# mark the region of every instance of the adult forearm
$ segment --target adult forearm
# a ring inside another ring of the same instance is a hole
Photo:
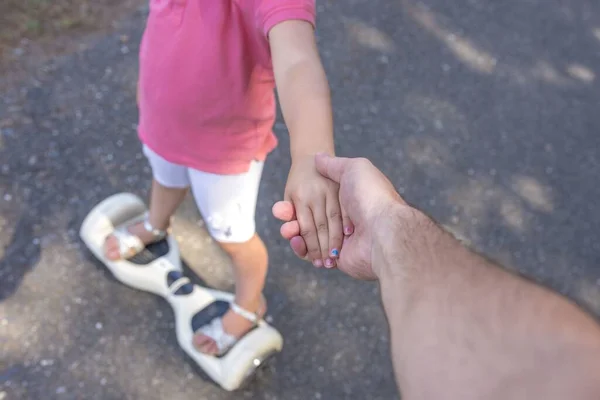
[[[468,250],[424,215],[399,205],[374,243],[374,267],[379,276],[383,301],[391,331],[393,359],[398,382],[405,399],[513,399],[517,398],[572,399],[600,399],[600,328],[594,320],[565,298],[527,280],[506,271]]]
[[[279,98],[283,114],[290,136],[290,147],[292,159],[322,152],[334,154],[333,127],[330,92],[325,74],[321,66],[313,60],[309,59],[305,61],[300,61],[284,71],[277,81]]]

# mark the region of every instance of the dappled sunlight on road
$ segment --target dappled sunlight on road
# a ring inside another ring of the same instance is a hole
[[[600,27],[596,28],[594,28],[592,29],[592,33],[596,39],[598,39],[599,42],[600,40]]]
[[[572,77],[581,81],[584,83],[592,83],[595,79],[595,73],[589,68],[585,66],[577,64],[571,64],[567,69],[567,71]]]
[[[234,281],[231,266],[231,260],[220,248],[217,244],[211,237],[206,229],[202,220],[200,217],[192,219],[183,218],[179,215],[174,215],[172,222],[173,233],[179,245],[180,254],[183,261],[202,281],[202,283],[220,290],[232,290]],[[195,205],[190,196],[190,201],[185,202],[184,206],[191,204]]]
[[[86,299],[85,293],[80,292],[81,282],[90,278],[85,268],[67,259],[64,243],[42,244],[42,250],[35,274],[26,274],[22,279],[17,291],[9,298],[0,304],[0,321],[6,321],[6,326],[0,326],[1,337],[10,339],[2,348],[12,360],[33,360],[39,358],[58,358],[63,357],[67,343],[71,343],[79,313],[91,299]],[[55,274],[52,266],[57,264],[70,265],[70,272],[68,276]],[[102,282],[98,282],[98,286],[104,286]],[[19,342],[19,347],[11,345]],[[47,319],[46,315],[53,315]],[[35,319],[37,323],[31,324]],[[47,242],[54,241],[50,238]]]
[[[595,74],[590,68],[577,64],[572,64],[567,66],[566,71],[562,72],[548,62],[546,61],[538,60],[529,70],[531,77],[544,82],[558,86],[563,86],[574,85],[578,83],[589,85],[595,80]],[[512,76],[517,77],[519,73],[516,67],[507,67],[506,71],[512,71]]]
[[[506,185],[498,177],[495,168],[485,172],[466,167],[463,159],[457,158],[457,152],[482,136],[483,132],[470,132],[468,119],[455,105],[441,99],[412,93],[405,95],[402,112],[417,121],[417,132],[403,137],[400,152],[404,167],[416,167],[430,177],[440,181],[439,191],[445,204],[453,210],[452,215],[440,221],[464,242],[482,245],[488,239],[483,236],[482,228],[499,222],[517,237],[532,234],[531,222],[537,213],[551,213],[555,210],[552,198],[552,188],[532,176],[517,173],[509,178],[511,183]],[[436,207],[440,205],[433,198],[429,200],[429,206]],[[414,188],[408,188],[409,195]],[[482,153],[484,159],[487,155]]]
[[[529,68],[529,76],[541,81],[558,86],[564,86],[569,84],[571,81],[547,61],[537,60],[534,65]],[[507,70],[511,76],[516,77],[520,82],[524,79],[518,79],[523,73],[525,71],[520,71],[516,68],[512,67]],[[523,78],[527,79],[527,73]]]
[[[522,202],[503,187],[495,182],[491,177],[481,176],[470,178],[465,177],[461,178],[458,173],[455,179],[463,182],[454,185],[445,191],[448,204],[458,211],[456,216],[451,218],[453,229],[458,230],[461,234],[470,238],[479,246],[484,244],[489,238],[482,236],[481,227],[499,223],[507,228],[518,237],[530,233],[529,220],[531,216],[524,208]]]
[[[488,226],[500,223],[511,231],[517,237],[535,234],[532,228],[532,221],[538,213],[553,213],[554,209],[551,193],[551,189],[532,177],[514,175],[512,187],[507,187],[498,182],[491,176],[466,176],[458,171],[454,171],[452,180],[456,182],[463,182],[454,185],[446,190],[447,201],[463,218],[457,216],[451,217],[452,227],[456,230],[478,242],[483,243],[490,238],[481,237],[480,227]],[[452,169],[452,165],[447,165],[445,174],[449,174]]]
[[[538,211],[548,212],[552,212],[554,209],[553,203],[551,197],[551,189],[545,186],[534,177],[517,175],[518,176],[513,176],[513,188],[530,206]]]
[[[570,86],[578,84],[591,84],[595,79],[595,73],[591,68],[577,63],[573,63],[567,66],[565,71],[561,71],[561,67],[556,66],[549,60],[539,59],[521,63],[516,63],[501,59],[495,54],[478,46],[473,39],[469,38],[442,22],[440,17],[432,10],[424,5],[413,0],[399,0],[403,8],[410,17],[426,32],[434,37],[453,53],[456,59],[475,72],[487,75],[495,74],[521,85],[527,84],[530,79],[538,80],[558,86]],[[600,41],[600,28],[595,28],[592,33]]]
[[[407,160],[429,172],[436,174],[446,170],[453,163],[453,159],[451,153],[444,145],[434,138],[425,136],[410,136],[404,140],[403,149],[403,154]]]
[[[107,272],[82,259],[78,246],[66,246],[61,238],[47,240],[34,274],[25,275],[16,293],[0,304],[0,335],[5,341],[0,343],[2,374],[5,367],[12,367],[21,377],[43,375],[54,382],[56,393],[62,392],[66,381],[80,382],[80,389],[95,385],[104,386],[108,384],[126,387],[131,396],[145,388],[131,385],[132,380],[139,379],[154,387],[167,380],[174,379],[187,382],[198,381],[198,377],[179,349],[175,338],[173,314],[166,303],[149,294],[133,290],[109,278]],[[67,275],[54,272],[56,264],[70,268]],[[115,315],[129,314],[120,323]],[[111,300],[110,309],[105,306],[107,299]],[[162,388],[156,387],[156,391],[165,395]],[[155,367],[160,362],[160,373]],[[146,397],[140,392],[138,397]]]
[[[580,302],[592,312],[596,314],[596,315],[600,315],[600,277],[598,282],[591,282],[585,279],[580,279],[577,284],[576,294],[575,295]]]
[[[411,17],[424,29],[445,44],[450,51],[461,61],[467,66],[476,71],[481,73],[490,74],[494,72],[497,62],[496,58],[491,54],[479,48],[470,40],[443,26],[438,20],[433,12],[420,5],[414,5],[408,0],[402,0],[402,3]]]
[[[418,124],[417,128],[420,133],[430,134],[434,133],[441,134],[445,137],[452,138],[451,140],[464,140],[469,136],[468,121],[466,117],[458,107],[449,101],[437,96],[429,96],[418,93],[405,93],[401,108],[405,114],[416,120]],[[424,135],[419,135],[420,139]],[[419,151],[417,148],[413,150]]]
[[[388,175],[407,200],[426,212],[466,244],[516,270],[563,291],[600,314],[598,211],[598,109],[600,24],[583,19],[582,2],[595,9],[595,0],[576,0],[561,7],[550,5],[473,1],[459,3],[440,0],[375,0],[368,2],[320,2],[319,46],[332,88],[336,128],[336,152],[342,156],[367,156]],[[45,398],[66,392],[64,397],[104,399],[145,398],[230,398],[196,374],[176,343],[171,310],[162,299],[124,287],[109,276],[105,269],[85,256],[75,234],[84,216],[101,200],[114,192],[129,191],[146,198],[151,176],[136,135],[135,83],[137,78],[137,42],[144,21],[141,13],[131,25],[45,67],[24,87],[18,86],[3,121],[11,129],[0,137],[0,296],[0,339],[0,355],[6,348],[8,373],[0,369],[0,390]],[[282,197],[289,168],[289,135],[281,118],[274,127],[281,144],[267,161],[257,208],[257,227],[271,253],[265,293],[274,322],[286,340],[285,349],[269,368],[273,375],[241,393],[240,397],[273,399],[340,398],[396,399],[389,357],[387,330],[376,286],[353,281],[336,271],[317,270],[296,259],[279,233],[279,223],[272,218],[271,205]],[[206,284],[228,290],[233,286],[230,262],[201,225],[194,202],[187,198],[172,222],[184,261]],[[123,53],[122,34],[132,37]]]
[[[515,177],[515,186],[513,190],[505,187],[495,180],[493,171],[490,175],[475,174],[472,170],[464,171],[457,166],[457,161],[448,147],[431,136],[412,136],[404,140],[403,152],[406,161],[418,166],[430,176],[435,176],[445,182],[453,182],[449,187],[439,187],[445,203],[454,210],[454,214],[442,222],[465,242],[467,237],[472,241],[484,243],[487,238],[481,236],[480,228],[499,221],[516,235],[521,236],[529,233],[529,221],[532,217],[532,213],[537,211],[552,212],[553,208],[549,190],[531,177]],[[435,202],[429,206],[438,206]],[[531,207],[532,211],[527,206]]]
[[[8,247],[8,243],[12,234],[13,227],[9,226],[9,222],[5,216],[0,213],[0,260],[5,257],[6,249]],[[4,201],[1,197],[0,201]]]
[[[366,24],[356,19],[344,18],[344,22],[348,33],[351,38],[359,44],[372,49],[388,53],[393,51],[395,46],[393,40],[387,35],[375,27]]]
[[[524,208],[514,198],[504,195],[498,200],[499,206],[499,213],[503,219],[504,224],[518,234],[522,234],[526,233],[526,218]]]

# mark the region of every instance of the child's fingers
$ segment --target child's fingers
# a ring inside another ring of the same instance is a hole
[[[349,236],[347,235],[351,235],[354,231],[354,226],[351,220],[345,210],[343,206],[340,205],[342,218],[343,229],[344,235]]]
[[[331,260],[328,261],[329,257],[329,224],[326,209],[326,199],[323,197],[316,201],[311,208],[317,233],[319,248],[319,258],[324,262],[327,267],[332,267]]]
[[[343,231],[342,218],[340,207],[338,199],[337,193],[331,193],[326,199],[328,223],[328,243],[329,247],[327,256],[334,260],[339,257],[340,252],[344,235]]]
[[[272,213],[274,217],[282,221],[287,222],[295,220],[296,218],[295,212],[293,204],[289,201],[279,201],[273,205],[272,209]]]
[[[300,258],[305,260],[308,261],[308,252],[306,244],[304,240],[301,236],[296,236],[290,239],[290,245],[295,254]]]
[[[309,261],[307,256],[308,252],[306,244],[304,240],[300,234],[300,227],[298,221],[295,220],[284,223],[281,227],[280,232],[283,238],[290,241],[290,245],[295,254],[300,258]]]
[[[315,222],[313,218],[313,214],[310,208],[305,206],[296,208],[296,214],[300,229],[300,236],[304,239],[307,249],[309,258],[315,266],[323,266],[319,243],[319,239],[317,234],[317,230],[315,226]]]
[[[290,240],[295,237],[300,236],[300,226],[297,220],[286,222],[281,226],[280,231],[280,233],[283,238],[287,240]]]

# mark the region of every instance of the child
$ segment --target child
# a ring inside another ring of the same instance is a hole
[[[291,164],[284,197],[293,203],[295,215],[315,266],[333,267],[342,245],[343,232],[337,185],[319,175],[314,166],[314,154],[321,152],[334,153],[332,115],[328,83],[319,57],[314,34],[315,12],[314,0],[150,0],[150,12],[140,49],[140,74],[138,96],[140,113],[139,136],[153,172],[149,214],[145,222],[124,228],[108,237],[105,246],[106,257],[112,260],[132,257],[147,245],[166,237],[171,217],[190,188],[211,234],[232,259],[236,284],[235,301],[227,313],[199,330],[194,337],[194,344],[199,351],[213,355],[222,354],[254,326],[267,310],[262,293],[267,272],[268,256],[265,246],[255,231],[255,208],[264,159],[277,145],[272,128],[276,116],[274,88],[276,83],[281,106],[290,136]]]

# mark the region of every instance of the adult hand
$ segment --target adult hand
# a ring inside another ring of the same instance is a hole
[[[316,167],[320,174],[340,185],[339,194],[341,206],[354,226],[346,226],[346,234],[337,264],[339,269],[357,279],[369,280],[378,279],[373,271],[372,258],[372,246],[374,234],[378,229],[386,217],[386,211],[398,204],[407,205],[399,195],[392,184],[369,160],[361,158],[355,159],[333,157],[326,155],[317,155],[315,161]],[[283,237],[290,241],[291,246],[298,257],[306,259],[308,253],[306,244],[300,235],[300,227],[295,217],[295,211],[292,203],[284,201],[275,204],[273,208],[273,215],[284,222],[281,228],[281,233]]]

